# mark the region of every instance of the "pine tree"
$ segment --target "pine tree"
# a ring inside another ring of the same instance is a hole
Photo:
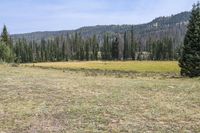
[[[124,34],[124,45],[123,58],[125,60],[127,60],[129,56],[128,47],[127,33],[126,31]]]
[[[28,52],[29,56],[28,54],[29,57],[28,62],[33,62],[33,47],[31,42],[29,42],[28,47]]]
[[[66,55],[66,47],[65,40],[62,45],[62,60],[65,61],[67,60]]]
[[[2,44],[4,44],[8,47],[5,48],[9,50],[7,50],[8,53],[6,54],[9,54],[9,61],[7,58],[6,62],[10,62],[14,61],[14,58],[13,45],[12,41],[7,30],[7,28],[4,24],[3,30],[0,37],[0,42],[1,40]],[[3,45],[1,46],[4,47]]]
[[[40,53],[39,49],[41,48],[39,46],[36,42],[36,61],[38,62],[42,61],[40,59]]]
[[[184,41],[184,45],[182,49],[182,52],[181,57],[179,61],[179,64],[181,68],[181,74],[182,76],[186,76],[193,77],[200,76],[200,3],[198,2],[197,4],[193,6],[192,13],[189,23],[188,28]]]
[[[5,44],[5,42],[0,41],[0,61],[7,62],[11,62],[12,57],[10,56],[11,54],[10,48]]]
[[[92,60],[98,60],[98,57],[99,45],[97,41],[96,35],[94,35],[92,41]]]
[[[132,60],[135,60],[136,48],[136,44],[134,40],[134,27],[132,25],[131,34],[131,54]]]
[[[105,60],[106,58],[106,35],[104,33],[104,37],[103,46],[101,48],[101,54],[102,60]]]
[[[110,60],[111,58],[111,49],[110,45],[109,36],[110,35],[106,34],[104,36],[104,41],[102,51],[102,59],[105,60]]]
[[[119,58],[119,41],[117,37],[113,40],[112,45],[112,59],[114,60],[118,60]]]
[[[40,46],[41,50],[40,48],[41,54],[41,61],[46,61],[45,56],[45,48],[46,42],[43,38],[41,41],[41,48]]]
[[[79,60],[83,61],[85,58],[84,48],[83,45],[80,45],[79,49],[80,47],[80,55]]]
[[[151,45],[151,60],[156,60],[156,42],[152,42]]]
[[[166,43],[167,47],[167,55],[166,59],[169,60],[173,60],[173,43],[171,38],[167,38],[166,42],[167,41]]]
[[[76,60],[79,60],[80,58],[80,48],[81,38],[80,33],[75,32],[77,33],[75,33],[74,45],[73,49],[75,54],[76,55],[74,55]]]
[[[37,62],[36,59],[36,42],[35,41],[31,41],[30,44],[31,46],[32,44],[32,58],[33,62]]]
[[[89,42],[90,41],[86,40],[85,46],[85,50],[86,54],[85,52],[85,57],[88,62],[89,58]]]
[[[52,39],[49,43],[50,47],[50,61],[55,61],[56,56],[55,55],[54,45]]]
[[[8,33],[6,25],[4,25],[3,30],[1,34],[1,41],[5,43],[7,45],[9,45],[10,42],[9,33]]]
[[[50,61],[51,60],[50,51],[50,42],[51,41],[47,40],[47,45],[45,55],[46,61]]]

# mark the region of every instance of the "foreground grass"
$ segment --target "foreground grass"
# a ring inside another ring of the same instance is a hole
[[[113,70],[121,71],[140,72],[164,72],[179,73],[180,69],[178,65],[178,62],[174,61],[124,61],[103,61],[91,61],[89,62],[60,62],[46,63],[24,64],[27,66],[32,66],[46,68],[66,69],[86,69],[105,70]]]
[[[147,132],[200,132],[200,84],[199,79],[153,79],[150,77],[137,78],[133,79],[127,78],[119,78],[100,76],[93,77],[91,76],[85,76],[85,74],[81,72],[63,71],[51,69],[45,69],[22,67],[13,68],[5,66],[0,66],[0,132],[18,132],[22,133],[33,132],[67,132],[71,133],[76,132]]]

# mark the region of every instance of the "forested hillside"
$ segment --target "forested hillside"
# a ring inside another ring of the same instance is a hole
[[[157,18],[150,22],[146,24],[134,25],[134,35],[136,39],[142,43],[144,46],[149,38],[154,39],[161,39],[167,37],[173,38],[176,44],[176,46],[181,44],[183,40],[183,38],[186,32],[186,26],[188,22],[190,16],[190,12],[182,12],[182,13],[168,17],[161,17]],[[99,25],[97,26],[83,27],[76,30],[68,30],[58,31],[38,32],[28,33],[24,34],[20,34],[12,35],[12,37],[15,41],[19,38],[26,38],[24,39],[31,41],[29,40],[39,41],[42,39],[49,39],[60,36],[65,36],[75,34],[76,32],[82,34],[80,35],[84,38],[93,37],[91,36],[96,35],[101,46],[103,38],[103,37],[105,33],[109,33],[112,35],[119,34],[123,35],[125,31],[130,31],[132,26],[133,25]]]

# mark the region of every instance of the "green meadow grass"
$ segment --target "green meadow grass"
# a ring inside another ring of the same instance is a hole
[[[140,72],[156,72],[167,73],[165,72],[174,73],[179,73],[180,69],[178,65],[178,62],[174,61],[92,61],[88,62],[82,61],[84,62],[61,62],[47,63],[43,63],[25,64],[25,66],[32,66],[46,68],[68,69],[85,69],[104,70],[113,71],[111,70],[117,71],[121,71]]]

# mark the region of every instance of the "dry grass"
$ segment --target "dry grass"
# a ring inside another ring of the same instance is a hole
[[[200,84],[199,79],[153,79],[150,77],[144,77],[132,79],[128,78],[118,78],[102,76],[85,76],[85,73],[69,71],[64,72],[59,70],[49,69],[44,69],[24,67],[16,67],[0,66],[0,132],[12,132],[29,133],[40,132],[44,133],[51,132],[67,132],[71,133],[76,132],[200,132]]]
[[[83,61],[85,62],[63,62],[45,63],[26,64],[23,65],[28,66],[32,66],[46,68],[66,69],[84,69],[107,70],[113,70],[122,71],[141,72],[166,72],[179,73],[180,69],[178,65],[178,62],[174,61],[103,61],[91,61],[87,62]]]

